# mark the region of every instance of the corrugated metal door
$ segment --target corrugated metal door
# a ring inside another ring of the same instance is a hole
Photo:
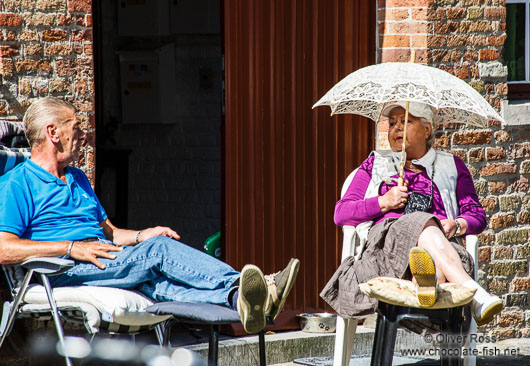
[[[354,115],[330,117],[330,109],[324,106],[312,111],[312,105],[339,80],[359,68],[375,62],[375,2],[347,0],[224,0],[224,35],[226,102],[224,126],[224,228],[225,260],[239,270],[247,262],[260,266],[266,273],[280,269],[294,256],[302,260],[298,281],[285,308],[298,311],[326,308],[318,293],[339,265],[343,235],[333,222],[334,206],[339,196],[342,183],[347,175],[362,162],[374,145],[374,123]]]

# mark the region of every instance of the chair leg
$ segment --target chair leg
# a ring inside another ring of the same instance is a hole
[[[161,322],[156,325],[154,329],[157,340],[161,348],[162,347],[163,347],[165,341],[164,338],[164,333],[163,322]]]
[[[60,320],[59,314],[57,308],[56,303],[53,296],[53,292],[47,276],[45,274],[41,274],[41,279],[46,291],[52,314],[60,344],[64,353],[65,357],[66,365],[68,366],[72,366],[72,363],[68,356],[68,352],[65,346],[62,326]]]
[[[477,357],[471,353],[472,352],[475,352],[476,346],[476,341],[475,339],[471,340],[471,335],[476,335],[477,331],[477,327],[476,320],[472,319],[468,334],[467,335],[466,339],[465,348],[471,352],[469,356],[464,357],[464,366],[476,366]]]
[[[212,324],[210,327],[209,348],[208,353],[208,366],[217,366],[218,362],[218,352],[219,330],[220,326],[216,324]]]
[[[17,312],[20,305],[24,297],[28,287],[31,278],[34,270],[28,270],[24,279],[23,283],[20,288],[13,302],[5,302],[3,307],[2,318],[0,325],[0,348],[10,332]]]
[[[460,307],[456,308],[448,309],[449,314],[447,322],[442,322],[442,333],[448,336],[448,339],[443,342],[440,346],[442,352],[440,360],[441,366],[462,366],[462,359],[461,355],[462,345],[457,336],[462,335],[462,318],[461,314],[463,309]]]
[[[372,353],[371,366],[391,366],[392,364],[394,350],[397,333],[398,324],[399,322],[396,315],[397,309],[395,306],[388,304],[379,304],[379,312],[377,320],[376,331],[374,335],[374,345]]]
[[[260,366],[266,366],[266,358],[265,339],[265,334],[263,329],[258,335],[259,337],[259,352],[260,362]]]
[[[350,361],[355,335],[357,324],[358,326],[358,319],[345,319],[341,317],[337,317],[336,326],[336,334],[334,351],[333,366],[348,366]]]

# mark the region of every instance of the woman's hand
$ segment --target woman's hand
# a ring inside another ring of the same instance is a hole
[[[455,220],[449,219],[443,219],[445,220],[441,220],[441,223],[447,238],[451,238],[455,235],[456,231],[456,225]]]
[[[407,202],[408,196],[408,181],[405,181],[403,186],[395,186],[382,196],[378,196],[378,202],[382,212],[385,213],[391,210],[404,208]]]
[[[455,220],[451,219],[443,219],[445,220],[441,220],[441,223],[447,238],[451,238],[455,236],[456,236],[457,225],[456,224]],[[461,229],[459,235],[460,236],[464,235],[467,230],[467,222],[462,218],[457,218],[458,222],[460,223]]]

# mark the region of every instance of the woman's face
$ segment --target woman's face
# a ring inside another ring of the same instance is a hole
[[[420,119],[409,114],[406,140],[406,151],[409,159],[419,158],[425,154],[427,150],[426,143],[431,133],[432,128],[430,124],[423,124]],[[405,110],[401,107],[396,107],[389,113],[389,128],[388,137],[390,146],[393,151],[401,151],[403,140],[403,130],[405,118]]]

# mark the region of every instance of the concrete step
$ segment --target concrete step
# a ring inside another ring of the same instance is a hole
[[[307,333],[300,331],[266,334],[266,355],[267,365],[287,363],[299,358],[314,357],[328,357],[333,356],[335,333]],[[219,344],[219,366],[254,366],[259,365],[258,336],[248,336],[222,340]],[[356,333],[353,351],[353,355],[366,355],[371,354],[374,334],[374,329],[359,326]],[[411,349],[426,348],[430,346],[421,337],[401,329],[398,332],[395,349],[397,353],[403,349]],[[196,351],[206,358],[208,354],[208,343],[186,346],[190,350]]]

